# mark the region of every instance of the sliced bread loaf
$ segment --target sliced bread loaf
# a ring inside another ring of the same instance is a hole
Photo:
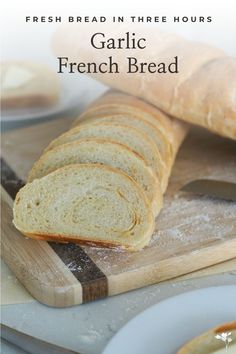
[[[176,137],[176,129],[178,129],[179,134],[186,135],[187,130],[188,128],[186,123],[180,121],[173,118],[167,114],[163,112],[156,107],[150,104],[139,98],[116,91],[110,90],[102,96],[89,106],[84,113],[82,113],[74,123],[73,125],[77,125],[83,120],[93,118],[102,114],[130,114],[148,121],[156,126],[166,137],[173,146],[173,150],[175,151]]]
[[[94,106],[90,107],[84,112],[74,121],[73,126],[73,127],[81,123],[81,121],[82,121],[93,118],[97,118],[103,115],[113,115],[118,114],[127,115],[131,115],[135,117],[143,119],[157,126],[158,129],[164,134],[166,134],[167,130],[166,126],[162,124],[161,120],[156,120],[153,116],[148,113],[143,111],[136,107],[129,106],[124,104],[120,104],[115,102],[111,102],[103,105],[99,104],[98,106]],[[172,142],[172,138],[171,133],[172,133],[171,126],[170,128],[167,137],[170,143]]]
[[[28,237],[64,242],[71,242],[89,244],[108,247],[119,247],[131,250],[139,250],[148,244],[154,229],[154,220],[151,207],[143,191],[133,179],[120,171],[107,166],[92,164],[82,164],[78,165],[70,165],[57,170],[42,178],[29,183],[18,192],[14,204],[13,214],[15,227]]]
[[[91,124],[86,124],[80,125],[68,131],[60,136],[56,139],[51,142],[46,150],[47,151],[57,146],[70,142],[78,140],[82,138],[101,138],[111,140],[122,144],[128,147],[140,155],[145,161],[153,170],[157,176],[162,186],[165,172],[161,163],[160,154],[155,144],[152,140],[148,138],[146,134],[139,129],[126,125],[107,122],[100,122],[96,123],[94,122]]]
[[[43,154],[39,160],[34,165],[29,175],[28,181],[30,182],[37,178],[40,178],[61,167],[71,164],[82,163],[99,163],[114,167],[126,173],[136,181],[145,192],[152,206],[154,215],[158,214],[162,206],[162,193],[159,181],[151,169],[139,155],[127,147],[119,143],[98,138],[85,138],[80,140],[64,144],[56,147]]]
[[[130,113],[124,114],[112,114],[108,113],[95,116],[89,120],[90,122],[94,121],[99,122],[116,122],[121,124],[125,124],[139,129],[143,131],[148,137],[154,141],[160,153],[162,163],[163,167],[168,166],[172,159],[171,145],[167,138],[163,134],[155,125],[140,117],[138,117]],[[85,124],[88,122],[85,120]],[[81,124],[84,124],[82,121]]]

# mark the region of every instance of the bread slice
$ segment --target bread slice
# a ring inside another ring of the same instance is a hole
[[[236,321],[230,322],[216,327],[208,331],[193,339],[184,345],[176,354],[214,354],[212,353],[219,354],[236,354]]]
[[[19,191],[16,197],[13,210],[15,227],[25,235],[29,237],[60,242],[71,242],[109,247],[119,247],[134,251],[141,249],[148,244],[154,229],[154,219],[151,207],[143,191],[132,178],[118,170],[108,166],[93,164],[78,164],[64,167],[42,178],[29,183]]]
[[[97,115],[89,120],[94,121],[116,122],[121,124],[125,124],[133,127],[138,128],[144,132],[148,135],[149,139],[152,139],[155,143],[160,153],[161,159],[163,166],[168,166],[172,159],[171,144],[159,129],[153,124],[142,118],[129,113],[123,114],[111,114],[108,110],[107,113],[101,113],[101,115]],[[89,122],[86,119],[85,123]],[[83,122],[80,123],[83,124]]]
[[[125,94],[120,91],[108,90],[105,94],[100,97],[87,108],[74,122],[72,126],[77,126],[77,125],[95,118],[99,118],[104,115],[115,115],[120,114],[143,119],[156,126],[170,143],[170,151],[172,155],[172,158],[170,162],[170,170],[172,166],[176,155],[180,146],[187,134],[189,127],[186,123],[178,120],[172,117],[151,104],[146,102],[142,99],[128,94]]]
[[[172,144],[173,140],[172,127],[172,118],[152,105],[147,103],[141,99],[134,96],[128,95],[118,91],[109,90],[108,93],[106,93],[88,107],[85,112],[81,114],[77,122],[82,119],[86,119],[93,116],[101,115],[101,113],[120,114],[130,114],[144,119],[157,126]]]
[[[159,152],[155,144],[152,140],[147,137],[147,135],[138,129],[124,124],[119,124],[107,122],[94,122],[91,124],[86,124],[80,125],[68,131],[60,136],[56,139],[51,142],[45,151],[47,151],[57,146],[70,142],[78,140],[82,138],[101,138],[114,141],[122,144],[128,147],[140,155],[145,161],[147,165],[149,165],[157,176],[162,186],[163,176],[165,172],[161,163],[160,156]]]
[[[149,168],[141,157],[129,148],[121,144],[103,139],[93,138],[85,138],[80,140],[58,146],[42,155],[40,159],[35,163],[31,171],[30,170],[28,181],[30,182],[37,178],[40,178],[59,168],[69,164],[82,163],[98,163],[107,165],[118,169],[127,174],[135,180],[145,192],[152,206],[154,215],[158,214],[162,206],[162,193],[160,183],[150,167]]]
[[[1,64],[1,104],[4,109],[14,108],[40,107],[53,105],[59,98],[59,81],[57,75],[48,67],[46,65],[32,62],[18,61],[8,61]]]
[[[160,110],[156,107],[152,105],[137,97],[122,93],[123,92],[109,90],[109,91],[99,98],[87,108],[85,112],[80,115],[75,121],[72,126],[78,125],[82,120],[84,120],[100,116],[103,114],[130,114],[137,117],[148,121],[156,126],[166,137],[171,144],[171,149],[174,155],[177,151],[176,146],[176,142],[179,141],[176,137],[176,130],[179,135],[185,136],[189,126],[185,123],[175,119]]]

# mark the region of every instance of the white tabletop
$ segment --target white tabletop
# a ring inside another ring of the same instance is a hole
[[[8,305],[2,306],[2,322],[7,325],[52,343],[76,350],[82,354],[100,354],[113,335],[126,323],[133,317],[148,307],[161,301],[169,297],[188,291],[211,286],[236,284],[236,271],[222,274],[181,281],[173,280],[161,283],[124,294],[93,302],[69,308],[51,308],[41,304],[36,301],[31,303],[26,304]],[[14,351],[3,343],[4,354],[14,354]]]

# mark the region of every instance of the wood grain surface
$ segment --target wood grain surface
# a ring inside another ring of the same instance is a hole
[[[51,306],[69,306],[124,292],[150,284],[169,279],[231,259],[236,256],[236,203],[200,196],[192,195],[179,191],[182,185],[197,178],[212,178],[236,182],[236,143],[216,136],[202,130],[193,130],[183,145],[178,155],[166,195],[164,207],[156,222],[156,229],[152,239],[150,245],[140,252],[132,253],[67,244],[56,244],[28,239],[22,236],[14,227],[12,223],[12,198],[25,179],[30,168],[50,141],[68,128],[70,121],[65,118],[55,121],[13,131],[4,134],[2,141],[2,156],[6,162],[6,166],[2,171],[2,184],[5,189],[2,194],[2,255],[5,261],[18,278],[35,298],[42,302]]]

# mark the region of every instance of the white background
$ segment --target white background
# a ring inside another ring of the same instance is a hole
[[[155,25],[181,34],[189,38],[210,43],[222,48],[230,55],[236,56],[236,23],[235,14],[236,12],[234,0],[162,0],[147,0],[143,1],[133,0],[88,0],[84,1],[76,0],[57,1],[43,0],[5,0],[1,10],[2,36],[2,56],[9,59],[16,56],[21,58],[36,57],[41,60],[54,61],[49,46],[51,35],[58,25],[54,23],[25,23],[25,16],[63,16],[64,19],[68,16],[96,16],[100,15],[109,16],[118,15],[122,16],[129,15],[166,16],[170,19],[174,16],[212,16],[213,20],[211,23],[184,23],[184,24],[169,22]]]

